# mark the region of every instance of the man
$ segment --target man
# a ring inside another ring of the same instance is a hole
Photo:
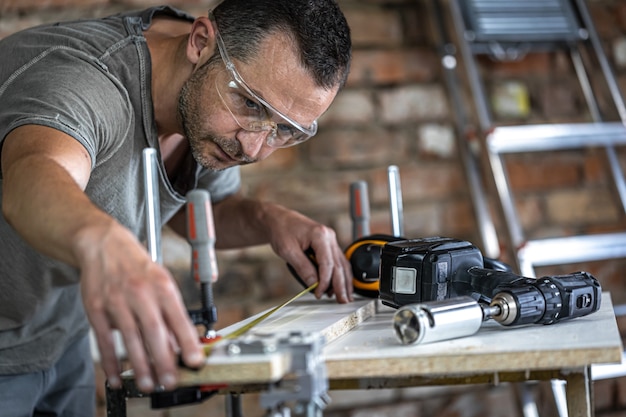
[[[8,415],[90,415],[93,401],[87,334],[89,323],[93,326],[107,379],[112,387],[120,387],[119,366],[113,350],[112,330],[120,330],[139,388],[147,393],[160,385],[169,390],[177,385],[176,356],[179,352],[187,366],[200,366],[204,360],[197,333],[188,318],[175,282],[165,268],[153,262],[141,242],[145,239],[142,184],[141,153],[146,146],[159,149],[161,216],[177,230],[183,232],[181,215],[187,191],[197,187],[209,189],[213,198],[217,249],[269,243],[310,284],[318,281],[317,298],[330,290],[342,304],[352,299],[350,268],[332,230],[287,208],[239,196],[239,165],[260,161],[278,149],[300,143],[315,135],[318,118],[326,111],[347,78],[350,60],[350,37],[346,21],[334,0],[307,1],[285,0],[225,0],[206,17],[192,18],[165,6],[94,21],[71,22],[34,28],[3,39],[0,48],[0,143],[2,180],[0,230],[0,403]],[[317,272],[302,251],[311,246],[320,265]]]

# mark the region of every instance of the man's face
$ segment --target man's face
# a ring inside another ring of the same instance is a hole
[[[232,84],[232,78],[223,61],[217,60],[198,67],[184,85],[179,96],[179,115],[194,158],[204,167],[214,170],[221,170],[232,166],[253,163],[264,159],[277,149],[267,144],[268,135],[273,133],[269,130],[253,131],[242,127],[241,112],[233,106],[233,102],[244,102],[244,108],[256,107],[259,103],[243,90],[228,88]],[[329,107],[338,90],[326,90],[315,85],[312,79],[298,63],[298,58],[287,38],[280,34],[273,34],[264,40],[256,57],[247,63],[233,60],[236,70],[253,93],[259,96],[281,113],[302,126],[311,126]],[[278,116],[269,111],[267,123],[287,127]]]

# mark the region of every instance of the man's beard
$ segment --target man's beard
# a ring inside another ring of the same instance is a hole
[[[203,151],[207,144],[213,143],[232,158],[238,161],[240,165],[256,162],[256,160],[244,154],[240,142],[234,139],[218,136],[209,131],[202,131],[202,105],[200,101],[200,93],[207,78],[211,61],[210,60],[201,67],[197,69],[184,84],[179,95],[178,106],[178,116],[182,126],[184,135],[188,141],[193,157],[202,167],[214,171],[220,171],[230,167],[222,165],[208,153]]]

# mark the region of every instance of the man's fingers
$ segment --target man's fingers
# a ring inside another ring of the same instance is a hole
[[[340,264],[343,271],[344,288],[346,289],[346,298],[347,296],[346,302],[352,302],[354,299],[354,294],[353,279],[352,266],[348,260],[342,251],[340,254]]]
[[[135,320],[135,316],[128,310],[119,308],[114,311],[110,312],[111,319],[115,326],[121,333],[127,353],[128,359],[132,366],[138,388],[144,392],[150,392],[154,389],[155,385],[149,363],[149,358],[144,345],[144,340]]]
[[[92,316],[91,319],[92,326],[97,343],[100,355],[101,365],[104,371],[110,386],[115,389],[121,388],[122,382],[121,384],[120,374],[121,370],[115,350],[115,345],[112,330],[104,316],[99,315],[96,317]]]
[[[284,257],[296,273],[307,287],[318,281],[318,274],[316,266],[303,251],[296,250],[284,255]],[[317,254],[315,254],[315,255],[317,259]]]
[[[202,350],[197,332],[195,328],[192,324],[181,300],[180,302],[176,302],[165,303],[164,310],[164,319],[170,330],[172,336],[173,335],[183,360],[188,367],[195,368],[201,367],[205,362],[205,356]]]
[[[333,255],[328,245],[322,242],[322,244],[314,248],[316,254],[317,264],[317,275],[319,284],[315,291],[315,296],[320,299],[324,294],[328,292],[331,287],[331,282],[334,272],[335,264]]]

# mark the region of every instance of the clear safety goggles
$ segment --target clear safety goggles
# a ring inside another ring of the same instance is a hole
[[[255,132],[269,132],[266,139],[267,146],[277,148],[286,148],[304,142],[317,133],[317,120],[308,128],[301,125],[280,112],[252,90],[237,71],[226,50],[223,39],[219,32],[213,15],[209,12],[209,17],[213,23],[219,53],[226,69],[216,77],[215,86],[220,99],[238,125],[245,130]]]

